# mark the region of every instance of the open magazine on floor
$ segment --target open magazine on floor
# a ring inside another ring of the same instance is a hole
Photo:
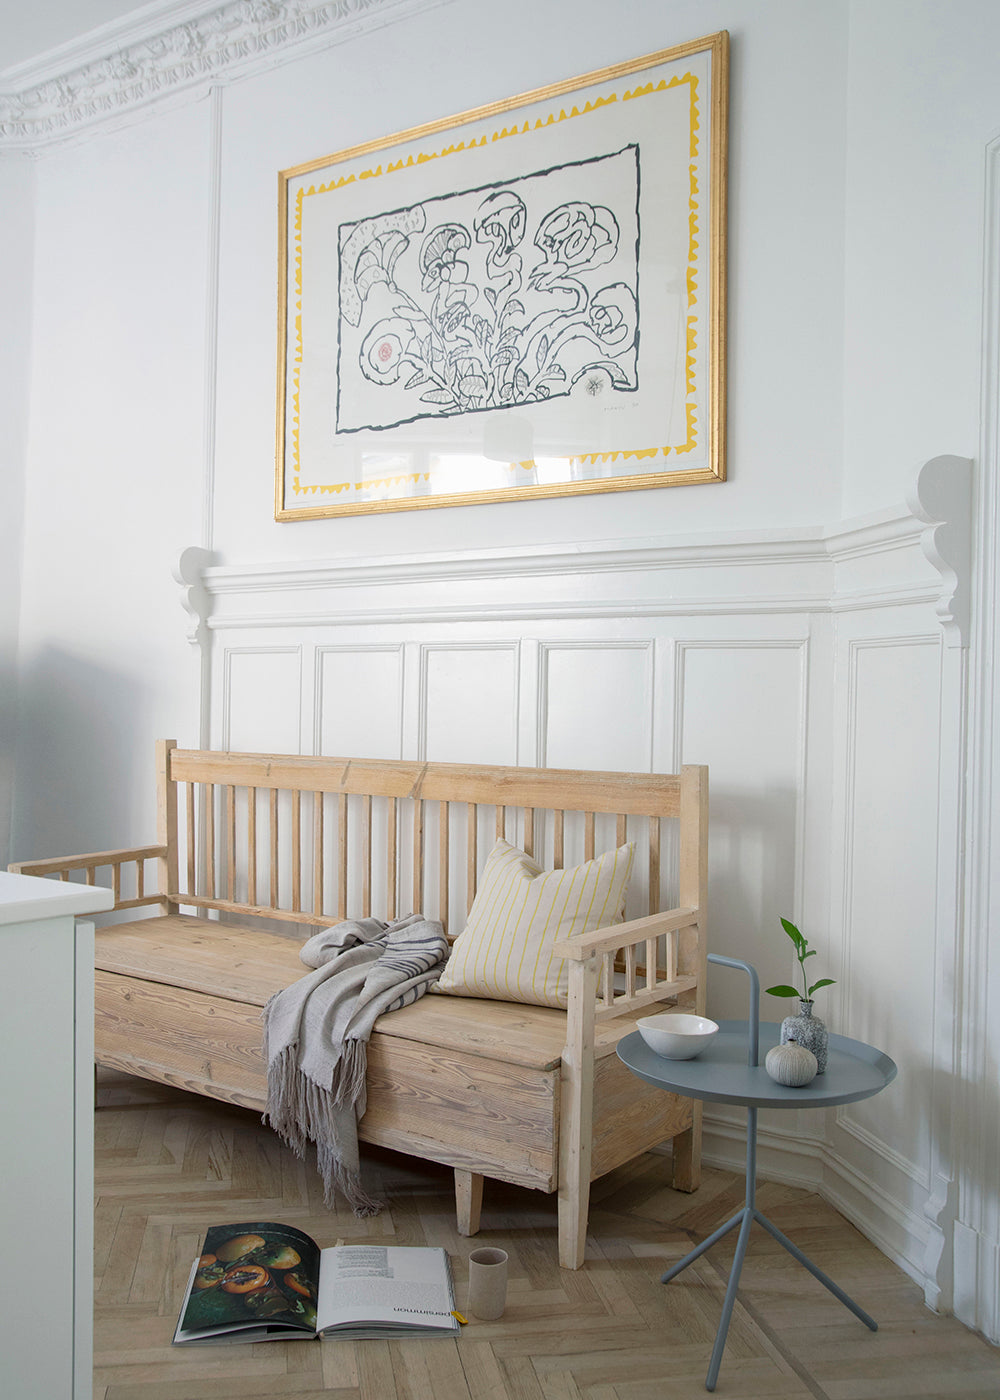
[[[353,1338],[444,1337],[458,1332],[449,1256],[443,1248],[389,1246],[377,1244],[342,1245],[321,1249],[310,1236],[291,1226],[268,1222],[247,1222],[210,1227],[192,1270],[173,1341],[177,1344],[233,1343],[329,1336]]]

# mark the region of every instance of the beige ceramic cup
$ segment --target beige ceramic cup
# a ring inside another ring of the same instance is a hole
[[[469,1255],[469,1275],[468,1308],[470,1313],[482,1320],[495,1320],[501,1317],[505,1309],[508,1269],[508,1256],[505,1251],[495,1248],[478,1248]]]

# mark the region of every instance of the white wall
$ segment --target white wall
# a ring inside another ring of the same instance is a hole
[[[0,158],[0,304],[3,308],[4,333],[0,338],[0,420],[5,426],[0,438],[0,481],[3,490],[0,505],[0,867],[6,864],[9,842],[15,753],[20,575],[23,517],[24,457],[28,426],[27,408],[31,349],[31,295],[33,272],[34,171],[28,156],[3,154]]]
[[[185,640],[171,570],[181,550],[199,539],[202,509],[208,199],[208,104],[203,101],[74,148],[45,155],[37,161],[36,274],[29,446],[26,473],[17,801],[12,842],[15,858],[40,850],[109,848],[150,829],[151,741],[167,731],[197,732],[197,665]]]
[[[771,3],[648,3],[626,0],[615,6],[613,26],[600,0],[542,4],[519,0],[504,6],[502,25],[490,7],[461,1],[241,83],[226,92],[223,137],[216,545],[223,560],[361,555],[507,543],[622,537],[688,530],[821,521],[836,513],[840,443],[845,13],[842,6]],[[724,28],[732,34],[729,483],[686,489],[518,503],[279,525],[271,519],[275,361],[276,171],[383,135]]]
[[[790,0],[619,5],[612,30],[599,0],[542,5],[513,0],[500,26],[488,6],[457,0],[221,87],[216,97],[150,114],[123,130],[94,129],[88,140],[39,155],[34,379],[29,450],[22,672],[26,703],[13,855],[66,843],[103,843],[149,797],[148,744],[158,731],[197,742],[189,657],[179,635],[170,563],[186,544],[207,545],[220,561],[376,555],[422,549],[587,539],[821,521],[837,513],[841,360],[845,12],[840,4],[804,7]],[[278,169],[420,122],[725,27],[732,32],[729,482],[703,487],[277,525],[272,511]],[[124,763],[130,780],[96,806],[50,800],[55,775],[80,748],[89,757],[70,796],[80,797],[104,766]],[[821,51],[824,64],[801,61]]]
[[[974,457],[979,451],[982,328],[983,190],[986,145],[1000,130],[1000,102],[994,62],[1000,41],[1000,7],[987,0],[853,0],[850,7],[847,138],[843,513],[850,516],[902,497],[918,463],[943,451]]]
[[[989,70],[1000,18],[992,0],[939,4],[787,0],[620,0],[613,15],[597,0],[513,0],[502,8],[451,0],[283,62],[281,53],[213,89],[37,156],[30,428],[26,456],[15,858],[116,845],[152,837],[151,746],[157,735],[262,748],[359,748],[432,757],[664,767],[695,760],[713,769],[713,948],[757,961],[766,980],[790,977],[778,915],[800,920],[837,983],[824,1004],[833,1028],[874,1040],[901,1061],[900,1083],[870,1108],[767,1123],[762,1146],[768,1171],[822,1188],[948,1307],[951,1238],[963,1170],[981,1207],[987,1151],[955,1152],[957,1129],[942,1105],[960,1064],[961,992],[942,996],[986,944],[963,928],[959,906],[965,650],[949,648],[935,608],[945,584],[920,551],[923,523],[901,504],[917,467],[941,451],[978,457],[984,149],[1000,122],[1000,94]],[[272,520],[278,169],[721,28],[731,31],[729,391],[729,479],[726,484],[282,524]],[[199,650],[188,645],[172,565],[191,544],[213,551],[207,596],[215,612],[204,710]],[[739,1122],[717,1113],[708,1144],[718,1160],[740,1159]],[[965,1217],[984,1261],[998,1246],[996,1209]],[[1000,1314],[977,1301],[961,1315],[1000,1334]],[[715,979],[715,1004],[735,1011],[739,992]],[[579,705],[585,678],[598,699]],[[358,676],[378,695],[365,704]]]

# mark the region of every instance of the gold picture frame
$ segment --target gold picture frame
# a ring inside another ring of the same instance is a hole
[[[728,33],[722,32],[312,161],[279,174],[279,323],[275,518],[279,521],[722,481],[726,476],[725,405]]]

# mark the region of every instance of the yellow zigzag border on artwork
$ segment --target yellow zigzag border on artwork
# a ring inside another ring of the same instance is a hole
[[[304,351],[302,332],[302,235],[304,198],[337,190],[360,180],[371,179],[505,139],[593,113],[620,100],[616,93],[564,110],[497,130],[491,135],[450,144],[437,151],[422,153],[339,178],[297,191],[294,221],[295,346],[292,359],[292,419],[293,493],[338,493],[350,487],[350,483],[308,486],[300,485],[300,404],[301,370]],[[689,155],[692,162],[696,161],[699,146],[700,114],[697,76],[689,72],[656,82],[651,81],[621,94],[625,102],[689,84]],[[695,404],[686,403],[687,441],[682,445],[572,457],[569,461],[588,464],[689,452],[697,445],[697,417]],[[692,163],[689,167],[689,243],[686,285],[688,310],[697,302],[699,213],[697,167]],[[686,396],[696,394],[696,316],[688,315],[685,368]],[[414,473],[365,483],[354,483],[354,490],[429,479],[431,473]],[[534,461],[517,464],[526,468],[534,467]]]

